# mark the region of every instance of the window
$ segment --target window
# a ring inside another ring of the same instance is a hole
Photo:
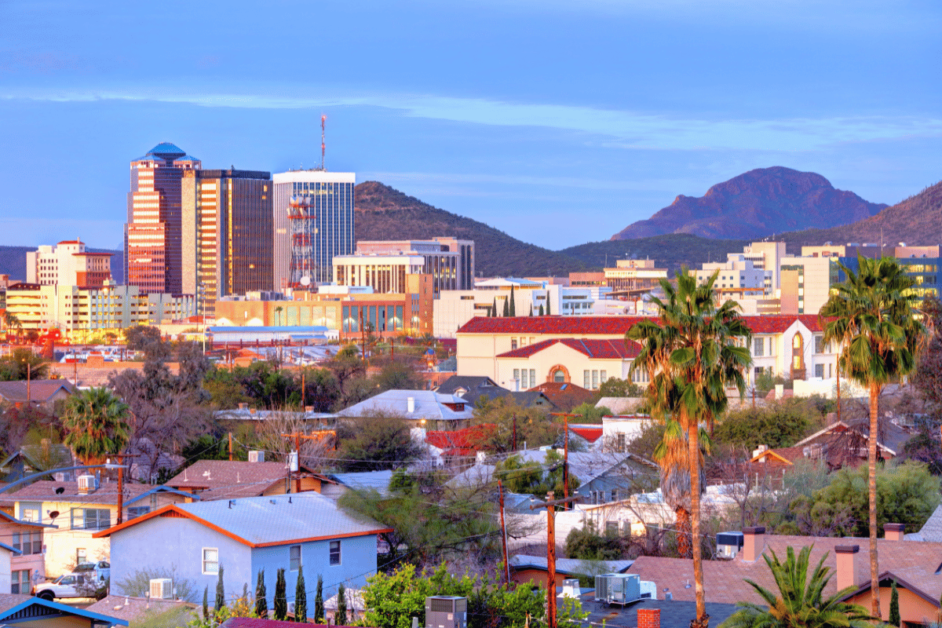
[[[611,492],[611,501],[614,502],[618,501],[618,490],[616,489],[612,489]]]
[[[301,546],[299,545],[289,546],[289,553],[290,571],[298,571],[302,564],[301,557]]]
[[[616,436],[616,442],[617,452],[624,453],[626,449],[626,437],[624,433],[618,433]]]
[[[565,373],[561,370],[556,370],[553,375],[553,381],[556,383],[565,383]]]
[[[202,553],[202,570],[203,574],[218,574],[219,568],[219,557],[217,548],[203,548]]]
[[[37,503],[21,503],[20,508],[20,519],[24,521],[35,522],[41,522],[41,504]]]
[[[528,370],[523,368],[521,375],[521,390],[525,390],[528,389]]]
[[[600,381],[601,383],[605,383],[608,379],[606,370],[601,370],[600,373]]]
[[[531,369],[529,370],[530,378],[530,382],[531,387],[535,387],[536,385],[536,371],[535,369]]]
[[[824,348],[823,335],[814,335],[814,350],[816,354],[826,353],[825,352]]]
[[[516,385],[520,383],[520,369],[514,369],[513,372],[513,379]]]
[[[88,509],[74,508],[71,512],[72,517],[71,526],[72,529],[97,530],[107,529],[110,525],[110,518],[111,514],[108,509]]]
[[[329,564],[333,566],[334,565],[341,565],[341,541],[337,540],[338,541],[331,541],[329,547]]]
[[[618,534],[618,522],[614,522],[608,521],[610,522],[606,522],[606,534],[614,536]]]
[[[516,350],[518,347],[518,342],[516,338],[512,338],[511,341],[511,350]]]
[[[764,337],[755,337],[754,340],[754,344],[753,353],[754,357],[764,357]]]
[[[87,550],[83,548],[78,548],[76,551],[76,564],[79,565],[87,562]]]
[[[30,570],[11,571],[11,594],[29,594],[31,589],[30,582]]]
[[[141,506],[139,507],[129,507],[127,510],[128,516],[128,520],[136,518],[149,513],[151,509],[149,506]]]
[[[593,390],[598,388],[598,378],[599,374],[598,370],[593,370],[592,373],[592,388]]]
[[[824,365],[822,364],[816,364],[815,367],[815,377],[819,378],[823,378],[824,376]]]
[[[591,371],[589,370],[584,370],[584,384],[583,388],[590,389],[591,383]]]

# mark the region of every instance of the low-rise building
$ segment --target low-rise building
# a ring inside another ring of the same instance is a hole
[[[0,565],[0,593],[29,594],[33,585],[45,580],[44,550],[44,532],[55,525],[20,520],[0,510],[0,544],[9,547],[12,553],[7,564]],[[8,578],[4,583],[3,578]]]
[[[106,613],[99,613],[69,605],[20,594],[0,594],[0,625],[49,628],[106,628],[129,625],[129,621]]]
[[[660,286],[660,282],[668,278],[668,268],[655,268],[655,260],[626,259],[624,260],[616,260],[616,268],[605,268],[603,272],[606,285],[616,293],[635,296],[652,290]]]
[[[63,241],[55,245],[41,245],[37,250],[26,253],[26,283],[42,285],[53,285],[76,286],[82,288],[101,288],[105,282],[112,279],[110,265],[112,254],[101,252],[95,253],[86,250],[86,245],[78,240]]]
[[[431,430],[452,430],[467,427],[473,417],[473,406],[466,400],[460,397],[442,394],[431,391],[407,390],[389,390],[340,411],[337,415],[342,419],[367,419],[376,416],[388,416],[402,418],[413,426]]]

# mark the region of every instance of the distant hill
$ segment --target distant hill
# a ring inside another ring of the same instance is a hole
[[[26,281],[26,252],[37,250],[36,247],[4,246],[0,246],[0,274],[8,274],[11,280]],[[89,248],[89,252],[106,252],[113,253],[112,262],[112,274],[116,282],[120,284],[123,282],[123,252],[104,249]]]
[[[801,246],[820,244],[830,241],[836,244],[857,243],[883,243],[894,246],[901,242],[913,245],[937,245],[942,243],[942,180],[917,194],[871,217],[851,224],[827,229],[815,229],[781,234],[775,239],[786,241],[789,252],[800,253]]]
[[[614,267],[617,259],[653,259],[659,268],[668,268],[672,274],[677,272],[683,265],[697,270],[704,262],[715,261],[725,261],[727,253],[740,252],[750,240],[726,240],[712,239],[686,234],[668,234],[628,240],[614,240],[588,243],[564,249],[561,253],[579,260],[591,267]]]
[[[426,239],[438,236],[449,236],[474,240],[476,253],[476,271],[485,276],[523,276],[562,275],[587,269],[585,263],[557,252],[523,242],[483,223],[436,208],[379,182],[367,181],[356,186],[356,240]]]
[[[868,202],[851,192],[837,190],[821,175],[779,167],[753,170],[711,187],[703,197],[678,196],[671,205],[658,211],[650,219],[635,222],[613,236],[612,240],[633,239],[673,233],[697,235],[710,238],[755,239],[803,228],[828,228],[851,223],[873,216],[888,206]]]

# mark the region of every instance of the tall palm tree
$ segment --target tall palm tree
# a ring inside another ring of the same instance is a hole
[[[665,430],[661,440],[657,445],[653,453],[654,460],[660,467],[660,487],[664,502],[675,512],[677,533],[677,549],[681,558],[693,558],[691,519],[691,486],[688,459],[688,438],[682,427],[677,421],[667,418],[665,422]],[[701,487],[705,488],[705,473],[703,467],[703,452],[709,452],[709,441],[705,431],[701,431],[700,482]]]
[[[916,364],[915,355],[922,346],[926,336],[925,326],[916,319],[916,296],[913,291],[914,280],[905,275],[898,261],[892,258],[869,259],[858,256],[858,273],[839,262],[840,269],[846,274],[846,280],[835,287],[835,292],[822,309],[821,316],[829,319],[825,327],[824,340],[841,343],[838,364],[839,371],[843,368],[850,378],[869,388],[870,423],[868,440],[869,486],[869,522],[872,614],[879,617],[879,571],[878,567],[876,477],[879,405],[879,395],[884,385],[913,372]]]
[[[842,596],[853,590],[852,586],[825,599],[822,593],[830,578],[829,568],[823,566],[826,555],[820,560],[808,580],[809,561],[811,546],[802,548],[797,558],[792,547],[788,547],[784,564],[773,551],[771,557],[763,556],[772,573],[779,591],[774,593],[750,580],[746,580],[764,601],[766,606],[745,602],[737,604],[742,608],[723,623],[720,628],[791,628],[797,626],[812,628],[846,627],[861,628],[872,626],[870,617],[864,607],[839,601]]]
[[[676,288],[664,279],[661,284],[666,299],[652,299],[659,309],[659,321],[642,321],[626,333],[627,339],[642,343],[642,349],[631,370],[646,369],[651,375],[647,394],[653,416],[678,423],[671,433],[683,432],[686,436],[686,461],[690,483],[690,521],[698,619],[691,625],[705,628],[707,624],[700,538],[701,455],[702,451],[700,440],[701,423],[708,424],[727,409],[726,386],[733,385],[744,395],[745,385],[743,371],[752,362],[748,348],[751,332],[738,312],[739,304],[730,300],[717,307],[713,288],[718,271],[699,287],[696,278],[685,267],[678,276]],[[669,456],[675,465],[683,462],[683,456]]]
[[[68,399],[62,421],[67,433],[64,442],[74,449],[79,458],[87,464],[101,463],[110,455],[118,454],[127,444],[129,440],[127,420],[129,415],[129,406],[104,387],[78,391]]]

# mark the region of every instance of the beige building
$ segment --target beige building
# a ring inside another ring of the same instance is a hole
[[[464,290],[473,288],[474,260],[474,245],[472,241],[449,238],[437,238],[432,240],[380,241],[362,241],[357,243],[356,254],[335,256],[332,262],[334,283],[339,286],[370,286],[378,293],[405,293],[405,276],[412,274],[424,274],[432,276],[435,295],[445,290]]]
[[[607,268],[603,270],[605,283],[616,292],[642,292],[651,290],[659,286],[662,279],[667,279],[668,271],[664,268],[656,268],[654,260],[640,260],[628,259],[626,260],[617,260],[615,268]]]
[[[771,285],[774,291],[780,287],[779,274],[779,270],[781,259],[786,256],[786,246],[784,242],[754,242],[743,248],[743,255],[744,259],[752,261],[754,268],[762,270],[772,270]]]
[[[836,281],[837,271],[836,258],[826,256],[786,257],[782,259],[780,269],[781,314],[817,314],[829,298],[831,285]]]
[[[56,245],[41,245],[37,250],[26,253],[26,283],[42,285],[57,285],[85,287],[101,287],[106,281],[111,279],[111,253],[95,253],[86,251],[86,245],[79,240],[60,242]]]
[[[772,271],[756,267],[753,260],[749,259],[743,254],[734,254],[730,253],[725,263],[703,263],[701,270],[696,271],[697,284],[704,284],[716,273],[716,279],[713,288],[722,295],[729,295],[733,297],[744,296],[771,296],[773,291],[772,284]]]

